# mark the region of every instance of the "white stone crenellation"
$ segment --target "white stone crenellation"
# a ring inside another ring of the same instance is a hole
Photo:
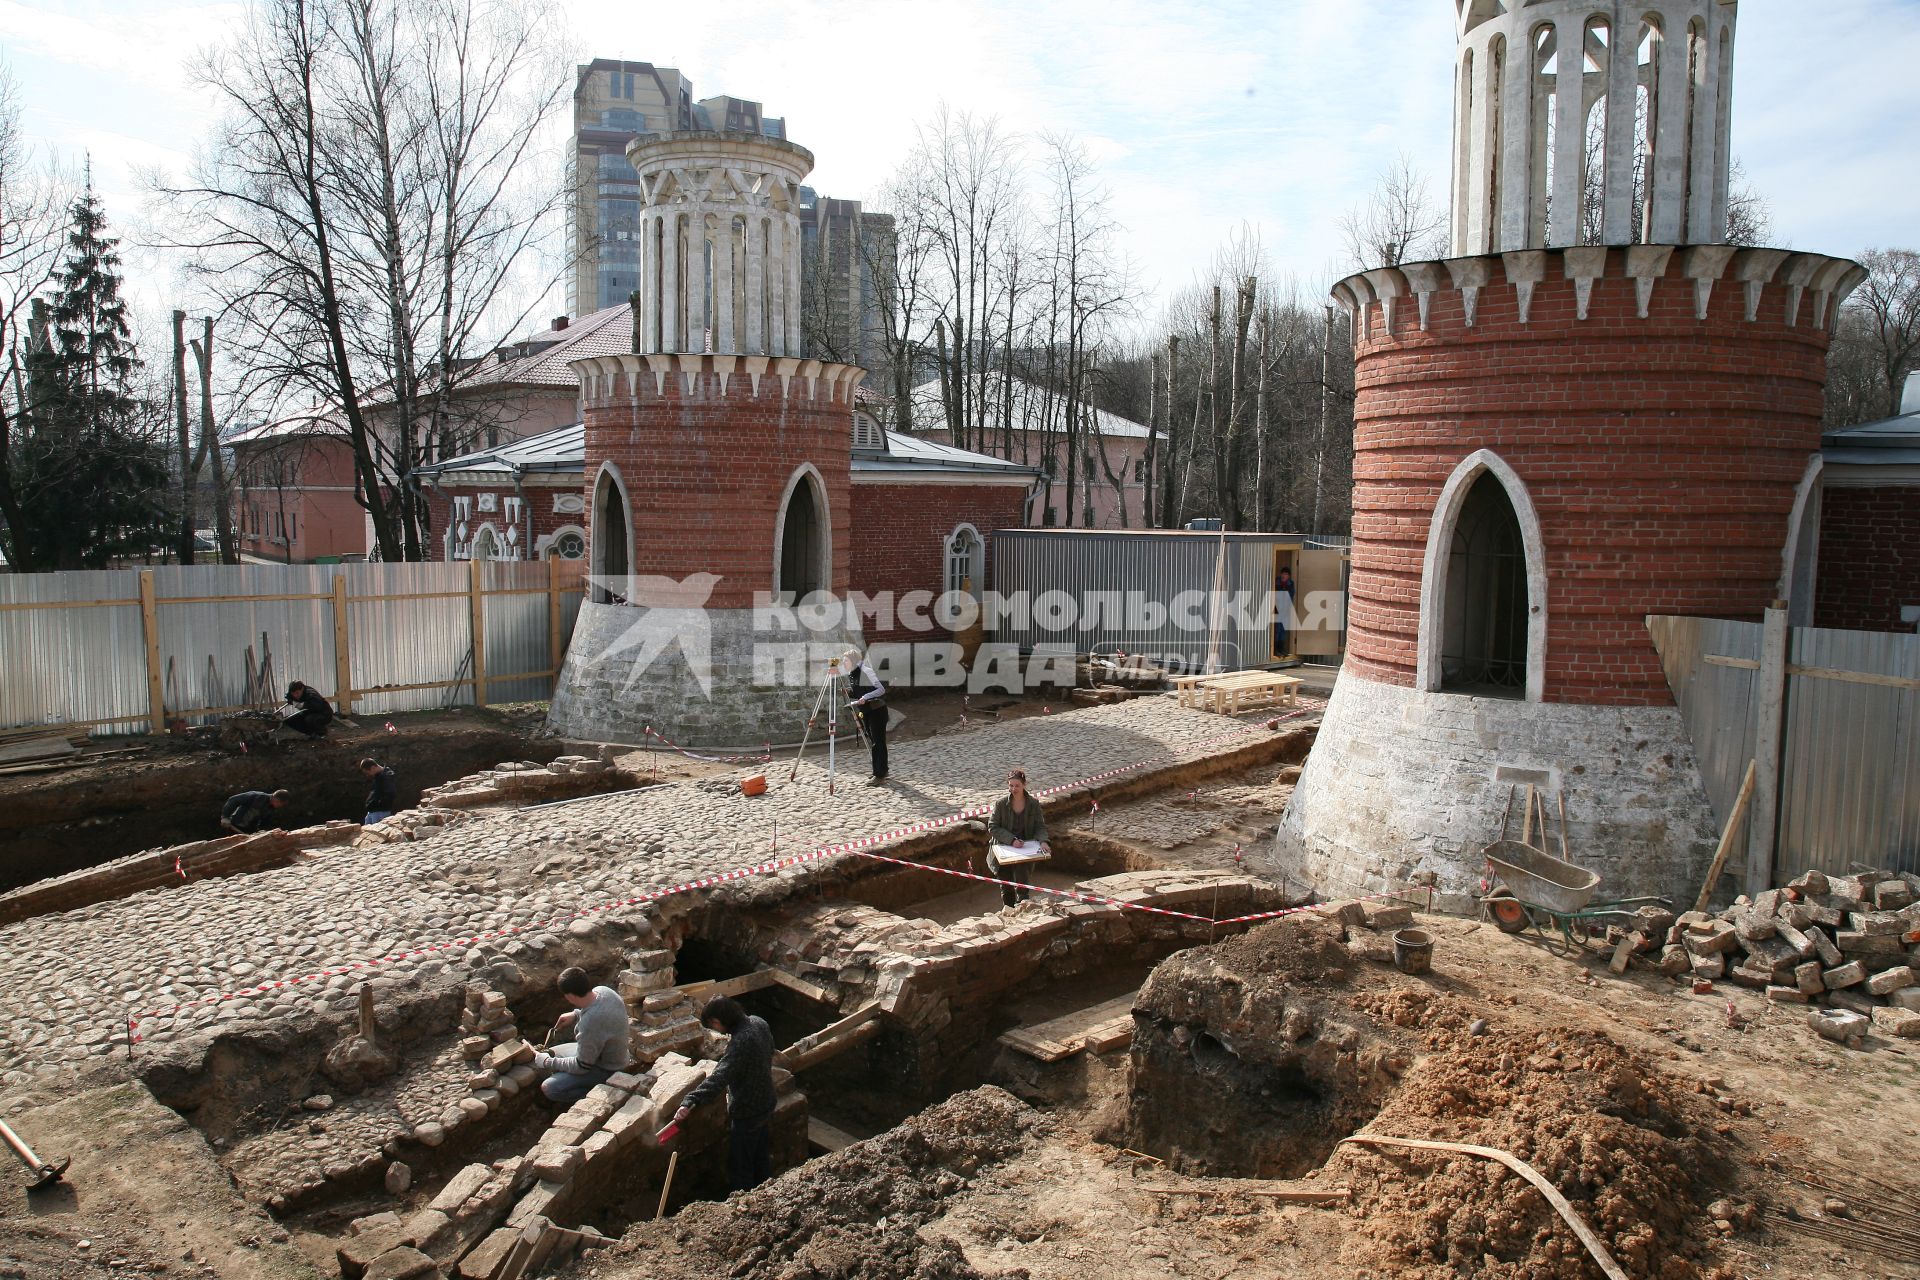
[[[734,374],[747,378],[751,396],[761,397],[763,384],[776,384],[780,398],[837,403],[851,410],[856,389],[867,371],[857,366],[786,356],[648,352],[585,357],[568,363],[580,381],[583,406],[616,404],[643,397],[664,398],[672,386],[684,400],[699,395],[710,377],[719,397],[725,397]]]
[[[1400,331],[1403,315],[1399,300],[1412,299],[1419,331],[1428,330],[1432,297],[1447,290],[1461,295],[1465,326],[1475,325],[1480,297],[1494,288],[1514,290],[1520,323],[1528,324],[1535,288],[1561,278],[1575,286],[1576,318],[1585,321],[1596,281],[1619,278],[1633,282],[1638,315],[1647,319],[1656,286],[1691,289],[1695,318],[1704,319],[1715,288],[1723,284],[1740,289],[1747,321],[1756,322],[1767,288],[1782,290],[1786,323],[1796,328],[1804,317],[1815,330],[1828,330],[1849,294],[1868,277],[1865,269],[1851,260],[1814,253],[1713,244],[1697,245],[1640,244],[1614,255],[1607,246],[1522,251],[1401,264],[1356,273],[1334,284],[1332,298],[1356,317],[1356,337],[1373,338],[1376,320],[1389,336]]]

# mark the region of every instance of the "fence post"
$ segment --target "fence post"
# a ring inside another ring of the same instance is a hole
[[[149,569],[139,571],[139,597],[145,646],[145,659],[148,687],[150,734],[157,736],[164,735],[166,731],[162,673],[160,659],[160,641],[158,627],[153,571]]]
[[[563,661],[561,649],[561,619],[560,560],[557,556],[548,560],[548,606],[550,667],[553,672],[552,689],[556,691]]]
[[[474,704],[477,708],[486,706],[485,614],[482,590],[484,560],[469,560],[469,574],[470,626],[472,641],[472,676],[474,683]]]
[[[1765,613],[1758,668],[1754,684],[1755,712],[1755,781],[1747,839],[1747,859],[1744,879],[1746,895],[1752,897],[1773,887],[1776,853],[1788,653],[1790,632],[1785,600],[1775,600]]]
[[[336,572],[332,580],[332,608],[335,660],[335,701],[341,715],[349,713],[352,705],[351,664],[350,659],[347,592],[344,572]]]

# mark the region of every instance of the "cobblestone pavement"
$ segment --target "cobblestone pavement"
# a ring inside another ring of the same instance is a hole
[[[212,1003],[206,997],[517,926],[522,927],[764,860],[777,842],[780,857],[942,816],[1001,794],[1007,767],[1024,765],[1036,790],[1140,763],[1223,753],[1265,732],[1208,712],[1179,708],[1172,698],[1150,698],[1016,722],[896,747],[888,786],[868,788],[863,750],[842,751],[838,795],[827,794],[823,753],[815,751],[790,784],[786,759],[769,768],[769,794],[747,799],[723,779],[687,782],[530,811],[490,814],[417,841],[322,854],[297,866],[148,893],[0,929],[0,1057],[8,1084],[26,1083],[37,1071],[125,1052],[128,1017],[136,1017],[143,1040],[163,1041],[306,1012],[347,1013],[367,969]],[[406,962],[417,980],[472,973],[496,956],[554,945],[560,932],[590,933],[609,917],[594,916],[469,947],[445,948]]]

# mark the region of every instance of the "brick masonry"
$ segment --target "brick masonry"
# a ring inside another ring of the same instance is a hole
[[[715,609],[750,608],[755,593],[773,590],[777,527],[788,482],[802,464],[816,468],[824,488],[832,567],[827,589],[843,594],[849,584],[851,412],[845,379],[761,374],[757,388],[745,370],[721,371],[715,361],[731,366],[733,357],[673,357],[677,369],[659,380],[645,369],[585,380],[586,480],[588,501],[603,461],[617,465],[629,496],[635,574],[683,578],[698,571],[720,576],[709,603]]]
[[[1901,621],[1901,608],[1920,605],[1920,486],[1886,486],[1869,488],[1827,487],[1821,494],[1819,569],[1816,582],[1814,624],[1821,627],[1877,631],[1913,631],[1913,623]]]
[[[983,579],[972,584],[976,593],[985,592],[991,580],[994,530],[1021,525],[1026,497],[1025,487],[1006,485],[893,484],[863,483],[854,486],[852,509],[852,587],[863,594],[893,593],[896,598],[912,591],[942,592],[945,579],[945,553],[948,536],[961,524],[972,524],[986,544]],[[903,628],[897,618],[890,629],[867,629],[868,641],[905,641],[935,639],[940,635]]]
[[[1637,315],[1636,280],[1623,275],[1624,251],[1614,250],[1580,320],[1575,282],[1564,277],[1561,252],[1546,253],[1545,278],[1533,287],[1527,321],[1500,258],[1482,259],[1493,278],[1478,294],[1474,324],[1467,325],[1463,292],[1445,287],[1430,293],[1424,329],[1412,298],[1399,297],[1390,333],[1381,303],[1372,303],[1356,345],[1354,537],[1348,666],[1371,680],[1414,684],[1423,554],[1437,498],[1452,469],[1478,448],[1497,452],[1526,484],[1541,522],[1548,580],[1545,700],[1622,705],[1670,705],[1661,667],[1642,620],[1651,613],[1758,619],[1777,589],[1789,513],[1807,460],[1819,448],[1827,333],[1816,325],[1811,291],[1789,324],[1787,289],[1767,287],[1750,322],[1741,283],[1725,278],[1713,288],[1704,319],[1696,318],[1696,283],[1681,274],[1682,250],[1652,284],[1647,317]]]

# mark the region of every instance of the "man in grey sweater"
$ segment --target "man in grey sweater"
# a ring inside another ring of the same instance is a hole
[[[572,1030],[574,1041],[555,1046],[550,1052],[535,1053],[534,1068],[552,1072],[541,1086],[544,1097],[565,1107],[585,1096],[596,1086],[632,1064],[628,1011],[624,1000],[614,988],[593,985],[584,970],[571,966],[559,975],[558,988],[572,1010],[559,1018],[556,1031]]]

